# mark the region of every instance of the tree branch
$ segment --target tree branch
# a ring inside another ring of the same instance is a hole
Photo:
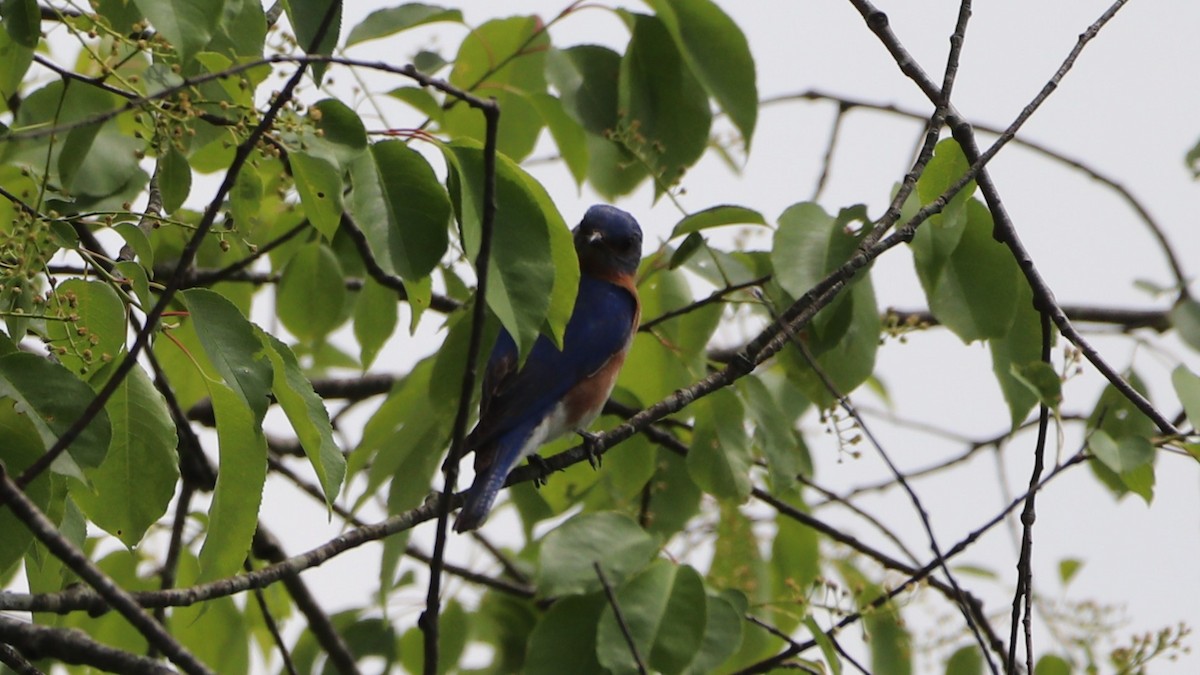
[[[145,613],[132,596],[90,561],[87,556],[58,532],[56,527],[24,493],[8,475],[0,463],[0,495],[14,515],[63,563],[91,586],[157,649],[190,675],[208,675],[212,672],[158,623],[153,617]]]
[[[6,649],[9,644],[35,659],[45,655],[53,655],[56,660],[64,663],[89,666],[105,671],[133,675],[173,675],[175,671],[152,659],[117,649],[96,641],[82,631],[75,629],[50,627],[25,623],[0,614],[0,648]],[[16,671],[28,674],[41,672],[34,669]]]
[[[443,566],[451,501],[448,497],[456,488],[460,459],[463,454],[470,409],[477,380],[477,367],[486,318],[486,292],[496,210],[496,155],[501,111],[494,98],[486,101],[459,96],[484,114],[486,132],[483,153],[483,182],[481,230],[479,248],[474,262],[477,280],[468,347],[448,456],[443,465],[444,486],[438,501],[437,528],[430,568],[430,577],[425,610],[417,622],[424,635],[424,672],[428,675],[438,674],[439,646],[440,585]],[[430,83],[443,90],[458,91],[445,84]]]

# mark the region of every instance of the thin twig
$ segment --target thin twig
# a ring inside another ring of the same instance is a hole
[[[1012,138],[1012,144],[1029,150],[1082,173],[1112,190],[1129,206],[1148,229],[1156,241],[1172,273],[1176,286],[1186,289],[1189,276],[1184,270],[1176,252],[1167,239],[1164,228],[1150,213],[1148,207],[1121,182],[1079,159],[1071,157],[1039,142],[1020,136]],[[791,101],[828,101],[848,110],[858,108],[871,111],[881,112],[924,122],[928,120],[928,115],[893,104],[877,103],[836,94],[816,89],[809,89],[801,92],[770,97],[760,101],[760,107]],[[970,121],[974,131],[996,136],[1004,133],[1004,129],[976,121]]]
[[[320,606],[298,574],[283,576],[282,581],[297,608],[305,618],[307,625],[319,644],[328,654],[330,663],[342,675],[358,675],[359,671],[355,657],[327,614]],[[260,525],[253,538],[252,551],[256,557],[275,564],[288,559],[277,539]]]
[[[934,533],[930,517],[922,502],[903,474],[895,464],[847,396],[843,395],[817,362],[801,339],[793,333],[792,341],[809,368],[817,375],[825,388],[838,404],[855,422],[861,432],[884,462],[895,480],[905,492],[917,513],[925,532],[932,552],[936,559],[944,559],[941,548]],[[978,623],[987,621],[973,615],[965,594],[947,565],[943,563],[941,569],[953,592],[952,598],[962,614],[969,628],[979,645],[987,663],[994,674],[998,673],[988,650],[988,644]],[[767,308],[774,316],[774,311],[768,303]],[[907,553],[907,549],[901,545],[901,549]],[[992,633],[989,627],[986,632]]]
[[[496,161],[499,124],[501,111],[494,99],[484,101],[463,97],[484,114],[486,130],[483,152],[483,195],[480,242],[475,262],[476,276],[476,298],[473,308],[471,330],[448,456],[443,466],[444,486],[438,505],[437,529],[430,568],[430,578],[425,609],[418,622],[424,637],[424,672],[428,675],[437,675],[439,658],[438,623],[440,608],[440,587],[451,502],[449,498],[456,488],[459,461],[463,454],[471,403],[477,380],[477,363],[485,326],[487,281],[496,211]]]
[[[1027,495],[1023,494],[1011,502],[998,514],[971,532],[947,551],[943,559],[931,561],[913,573],[905,580],[865,605],[859,610],[845,617],[827,631],[825,635],[830,635],[861,619],[864,614],[880,607],[916,583],[927,578],[945,562],[960,554],[975,543],[982,535],[1001,523],[1022,504]],[[754,496],[767,502],[786,515],[840,541],[847,536],[763,491],[756,489]],[[817,645],[816,640],[810,640],[795,648],[790,647],[782,652],[737,671],[738,675],[769,672],[790,658]],[[1043,490],[1048,483],[1069,468],[1087,461],[1087,455],[1081,451],[1060,465],[1056,466],[1036,488]],[[972,598],[972,611],[979,615],[983,614],[981,605]],[[993,649],[1004,646],[997,636],[993,641]]]
[[[1032,567],[1033,527],[1036,516],[1035,502],[1038,484],[1044,468],[1045,447],[1047,441],[1050,415],[1048,406],[1042,401],[1039,412],[1038,433],[1034,454],[1034,465],[1032,470],[1024,508],[1021,515],[1022,531],[1021,547],[1017,567],[1017,580],[1013,603],[1010,640],[1006,672],[1015,673],[1017,633],[1022,602],[1024,598],[1024,619],[1026,658],[1026,672],[1033,673],[1033,659],[1031,611],[1033,598],[1032,581]],[[1040,316],[1042,336],[1041,361],[1049,365],[1051,357],[1052,332],[1049,317],[1045,312]]]
[[[761,286],[771,280],[771,274],[737,284],[731,284],[716,290],[706,297],[674,310],[667,311],[652,319],[640,324],[639,331],[649,331],[659,324],[676,317],[688,314],[710,304],[722,301],[727,295],[749,288]]]
[[[1009,142],[1023,124],[1046,100],[1073,65],[1084,48],[1115,15],[1128,0],[1117,0],[1079,36],[1076,44],[1050,79],[993,144],[984,152],[979,152],[970,123],[952,109],[946,120],[972,167],[963,177],[971,176],[977,181],[992,214],[995,228],[994,236],[1009,247],[1034,293],[1036,308],[1049,313],[1059,330],[1118,391],[1153,421],[1165,435],[1179,436],[1178,429],[1101,357],[1099,353],[1078,332],[1054,299],[1053,294],[1021,242],[985,166],[1001,147]],[[931,101],[940,101],[940,91],[906,50],[889,27],[887,17],[868,0],[849,0],[863,16],[867,24],[893,56],[901,70],[917,84]]]
[[[821,170],[812,194],[810,201],[816,202],[820,199],[828,180],[842,125],[845,115],[849,108],[845,106],[838,106],[831,126],[824,155],[822,159]]]
[[[191,277],[188,281],[189,286],[211,285],[219,282],[233,279],[263,256],[305,231],[310,227],[309,221],[303,220],[272,240],[258,247],[255,251],[243,258],[223,268],[209,271],[199,270],[191,270]]]
[[[610,606],[613,610],[614,616],[621,633],[625,640],[639,673],[643,675],[647,674],[647,668],[640,654],[636,643],[629,626],[624,617],[615,593],[599,562],[594,560],[593,567],[600,582]]]
[[[278,624],[270,610],[262,589],[254,589],[253,593],[257,606],[269,632],[283,661],[284,668],[289,675],[298,675],[289,650],[279,630]],[[244,569],[249,572],[253,572],[253,565],[248,557],[244,564]]]

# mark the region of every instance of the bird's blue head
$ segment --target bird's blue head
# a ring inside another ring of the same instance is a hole
[[[624,275],[635,275],[641,259],[642,241],[642,231],[636,220],[627,212],[608,205],[596,205],[589,208],[580,224],[574,230],[574,241],[582,272],[595,277],[607,277],[617,273]]]

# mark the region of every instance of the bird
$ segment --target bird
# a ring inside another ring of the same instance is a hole
[[[642,231],[634,216],[613,206],[601,204],[590,207],[572,234],[580,268],[580,280],[573,312],[566,326],[561,351],[544,335],[537,338],[524,365],[518,370],[518,352],[511,334],[502,328],[495,342],[483,375],[479,420],[465,442],[465,453],[475,452],[475,477],[453,526],[456,532],[474,531],[484,523],[510,471],[525,457],[535,457],[540,446],[573,431],[582,435],[587,445],[593,437],[585,430],[596,419],[612,391],[640,321],[640,305],[635,280],[642,249]]]

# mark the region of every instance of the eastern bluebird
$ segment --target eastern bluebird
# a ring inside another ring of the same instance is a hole
[[[640,319],[640,305],[634,279],[641,257],[642,231],[632,215],[608,205],[591,206],[573,233],[581,274],[574,311],[566,326],[562,352],[545,336],[538,337],[523,367],[517,371],[518,353],[511,335],[502,329],[491,352],[483,380],[479,422],[466,440],[466,452],[475,451],[475,478],[453,528],[460,533],[481,527],[510,471],[524,458],[534,454],[540,446],[573,430],[583,435],[608,400]]]

